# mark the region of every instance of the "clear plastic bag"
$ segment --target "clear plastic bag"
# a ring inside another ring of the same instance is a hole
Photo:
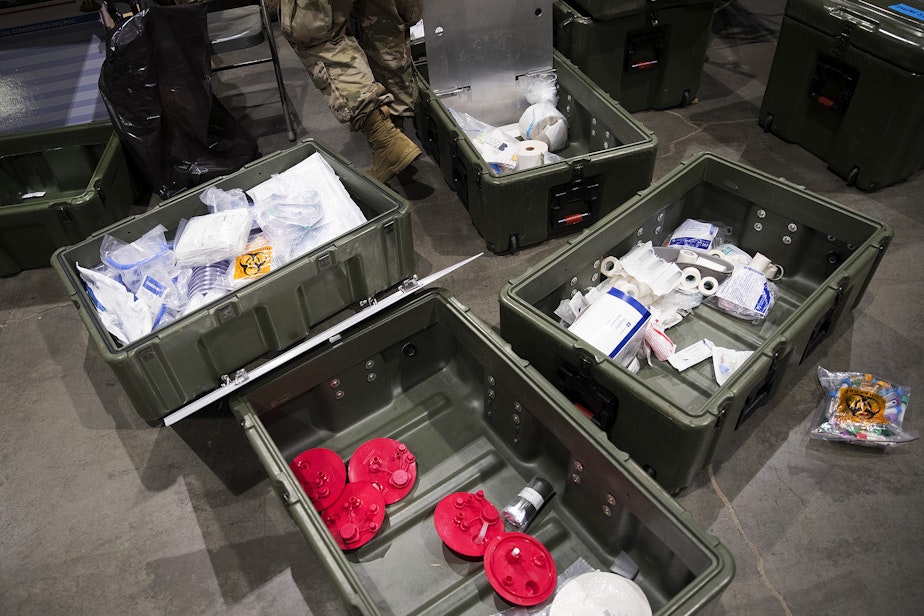
[[[450,109],[451,114],[458,125],[466,134],[490,168],[492,172],[498,175],[516,170],[517,165],[516,155],[519,148],[519,141],[500,129],[481,121],[466,113]]]
[[[191,218],[177,234],[174,244],[174,253],[177,265],[184,267],[192,267],[232,258],[244,251],[250,231],[252,220],[250,211],[234,209]]]
[[[157,261],[167,261],[171,266],[173,259],[170,247],[165,238],[166,229],[162,225],[158,225],[133,242],[126,243],[110,235],[103,236],[100,247],[100,256],[101,262],[114,271],[114,277],[118,277],[127,289],[133,293],[137,291],[144,277],[144,268],[155,265]]]
[[[742,266],[736,268],[730,277],[720,285],[714,297],[718,308],[724,312],[733,316],[758,323],[764,320],[775,304],[779,291],[775,284],[767,280],[765,274],[749,266]]]
[[[665,246],[673,246],[708,251],[722,245],[724,240],[724,229],[716,224],[692,219],[687,219],[676,228],[665,243]]]
[[[888,446],[917,439],[917,432],[903,429],[911,392],[910,387],[885,380],[873,375],[855,372],[832,372],[820,366],[817,371],[820,385],[826,394],[817,412],[809,438],[822,440],[841,441],[868,446]]]

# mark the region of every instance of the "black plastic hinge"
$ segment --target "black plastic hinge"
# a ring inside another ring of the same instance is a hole
[[[70,211],[70,208],[64,205],[62,205],[55,208],[58,215],[59,219],[62,224],[69,224],[73,222],[73,218]]]
[[[583,161],[579,161],[574,163],[571,167],[572,177],[572,181],[576,182],[580,182],[584,177],[585,166]]]
[[[846,24],[840,34],[835,39],[833,53],[833,55],[838,56],[842,55],[846,50],[849,45],[849,40],[853,30],[853,24]]]

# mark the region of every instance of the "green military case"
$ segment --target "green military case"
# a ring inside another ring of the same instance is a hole
[[[579,1],[553,0],[555,47],[601,88],[630,112],[686,106],[696,99],[710,36],[715,2],[711,0],[669,0],[625,2]]]
[[[24,269],[47,267],[55,249],[82,241],[94,231],[123,219],[139,197],[139,188],[131,171],[121,145],[110,124],[106,122],[78,125],[50,130],[0,135],[0,276],[14,275]]]
[[[627,555],[640,568],[635,578],[657,615],[693,614],[710,604],[732,580],[735,565],[728,550],[715,538],[704,533],[675,501],[623,453],[611,446],[600,431],[587,427],[570,403],[493,332],[446,291],[433,289],[412,295],[356,326],[332,344],[316,349],[244,385],[230,406],[289,512],[328,573],[350,614],[489,615],[512,607],[491,589],[480,558],[464,557],[444,546],[433,525],[436,504],[451,493],[480,491],[500,511],[536,475],[550,482],[555,492],[526,531],[549,548],[559,574],[581,558],[593,569],[608,571],[618,557]],[[407,497],[387,507],[385,522],[367,544],[344,553],[289,467],[295,457],[308,448],[327,448],[347,463],[360,444],[379,437],[401,441],[415,457],[416,482]]]
[[[500,330],[515,350],[592,415],[616,446],[630,455],[672,493],[682,490],[757,409],[774,395],[787,366],[802,362],[859,302],[893,234],[888,226],[783,180],[708,153],[701,153],[678,167],[581,236],[502,288],[500,296]],[[561,300],[599,282],[601,260],[608,256],[621,257],[638,242],[649,240],[659,247],[679,224],[688,218],[709,221],[725,227],[727,241],[752,254],[760,252],[783,267],[784,277],[777,284],[780,295],[766,319],[759,325],[734,317],[705,302],[667,332],[679,350],[705,338],[720,347],[754,352],[723,386],[716,385],[711,361],[702,362],[681,372],[656,359],[635,375],[561,326],[553,312]]]
[[[781,138],[798,144],[828,164],[829,169],[861,190],[873,190],[899,182],[924,166],[924,82],[924,2],[895,3],[882,1],[824,0],[793,0],[788,2],[759,115],[760,126]]]
[[[515,253],[518,249],[590,226],[648,184],[652,178],[657,146],[657,137],[596,87],[570,62],[551,48],[551,12],[522,1],[503,6],[514,14],[508,18],[500,14],[502,8],[488,1],[488,7],[470,21],[491,20],[493,28],[521,18],[516,12],[526,9],[525,21],[537,21],[530,31],[504,30],[494,38],[480,32],[472,39],[467,20],[455,40],[442,41],[451,34],[434,35],[442,21],[430,14],[440,7],[425,6],[426,55],[415,63],[420,91],[415,111],[415,126],[420,142],[438,164],[448,185],[456,191],[488,249],[496,253]],[[516,123],[527,106],[522,92],[513,93],[524,74],[553,70],[558,78],[558,108],[568,121],[568,144],[557,153],[563,161],[501,175],[494,174],[448,110],[464,111],[495,127]],[[526,48],[531,53],[513,66],[500,65],[507,50],[514,59]],[[479,13],[465,4],[455,10]],[[469,74],[453,74],[461,65]],[[458,77],[458,87],[445,87]],[[449,16],[456,23],[464,17]],[[526,45],[516,44],[525,37]]]
[[[265,156],[234,173],[199,186],[174,197],[155,208],[97,232],[80,244],[58,250],[51,262],[71,296],[95,346],[112,369],[138,413],[151,424],[175,410],[219,386],[224,375],[232,375],[254,361],[276,354],[304,338],[315,324],[408,278],[413,272],[415,263],[408,202],[354,168],[348,161],[317,140],[308,139],[291,148]],[[167,228],[169,241],[181,220],[208,213],[207,207],[198,197],[208,187],[249,189],[318,152],[327,160],[365,216],[368,222],[269,274],[123,347],[105,328],[75,266],[92,267],[100,262],[100,246],[105,234],[130,243],[160,223]]]

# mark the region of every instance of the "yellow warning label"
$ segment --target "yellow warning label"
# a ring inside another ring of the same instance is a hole
[[[244,253],[239,256],[235,259],[233,278],[235,282],[242,281],[253,280],[259,278],[268,273],[272,270],[272,246],[263,239],[249,243]]]
[[[840,391],[839,405],[836,412],[838,420],[845,421],[858,421],[888,424],[889,420],[884,415],[886,402],[881,395],[868,391],[852,387],[848,387]]]

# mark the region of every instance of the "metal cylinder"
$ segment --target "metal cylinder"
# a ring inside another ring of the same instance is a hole
[[[554,489],[548,481],[540,477],[534,477],[503,510],[503,515],[506,523],[520,532],[524,531],[533,520],[547,500],[554,494]]]

